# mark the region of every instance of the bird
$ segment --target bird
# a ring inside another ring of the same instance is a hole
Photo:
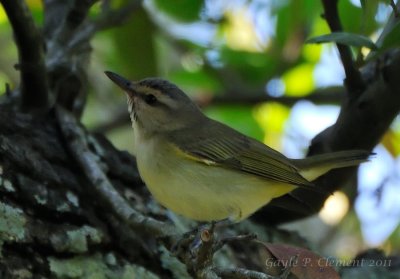
[[[148,78],[135,82],[110,71],[105,71],[106,75],[126,93],[128,107],[133,129],[133,145],[139,173],[154,198],[162,205],[175,213],[197,221],[206,222],[224,220],[239,222],[247,218],[274,198],[284,195],[299,187],[319,191],[312,181],[332,169],[359,165],[368,160],[370,152],[362,150],[354,150],[340,151],[317,155],[302,159],[292,159],[264,144],[206,116],[194,102],[175,84],[160,78]]]

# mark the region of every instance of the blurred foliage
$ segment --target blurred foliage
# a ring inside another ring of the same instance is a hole
[[[190,22],[198,20],[200,15],[201,10],[203,5],[203,1],[199,0],[174,0],[170,1],[160,0],[154,0],[155,5],[160,11],[165,13],[170,16],[179,21],[186,22]]]
[[[211,117],[224,122],[242,132],[265,142],[277,149],[282,149],[287,126],[298,127],[296,119],[291,118],[291,105],[272,103],[254,105],[254,102],[246,102],[246,97],[261,97],[266,94],[289,96],[301,98],[313,93],[320,85],[342,85],[342,78],[329,68],[338,60],[331,57],[325,45],[303,44],[307,39],[331,33],[322,15],[321,1],[309,0],[169,0],[147,0],[124,25],[98,33],[92,42],[93,52],[89,73],[90,90],[83,121],[89,128],[100,127],[103,123],[113,121],[114,117],[126,111],[124,96],[103,74],[103,70],[112,70],[135,80],[150,76],[161,76],[176,83],[194,99],[211,103],[214,96],[226,100],[226,104],[208,106],[205,111]],[[344,39],[355,43],[350,43],[355,54],[360,54],[362,44],[356,35],[374,43],[385,25],[392,11],[388,1],[358,1],[340,0],[339,13],[346,35]],[[0,42],[2,49],[0,56],[0,84],[10,83],[12,88],[18,84],[18,72],[12,67],[18,60],[10,26],[3,11],[0,7]],[[116,119],[116,129],[107,130],[107,134],[118,147],[130,149],[131,131],[127,121],[119,126]],[[393,125],[381,142],[394,158],[400,154],[400,125]],[[397,22],[378,46],[378,52],[400,45],[400,26]],[[43,20],[43,8],[41,0],[27,0],[36,22],[40,26]],[[267,92],[269,80],[279,81],[282,85],[282,92]],[[97,3],[90,12],[90,19],[94,19],[101,11]],[[119,7],[127,1],[110,0],[112,7]],[[244,100],[242,104],[230,105],[230,100],[239,97]],[[306,137],[299,140],[299,149],[304,145],[300,141],[309,140],[313,135],[304,133]],[[320,65],[327,65],[323,75],[316,75]],[[399,244],[400,238],[399,234],[391,236],[390,241]],[[333,37],[326,41],[336,41]]]
[[[320,43],[333,42],[351,46],[358,47],[362,47],[364,46],[373,50],[377,50],[377,47],[368,37],[356,34],[349,33],[345,32],[334,32],[329,34],[316,37],[314,37],[306,41],[306,43]]]
[[[128,76],[134,77],[136,79],[140,79],[151,76],[157,76],[157,70],[155,48],[153,37],[155,27],[148,15],[143,9],[140,9],[127,23],[114,30],[104,39],[112,39],[115,48],[113,58],[114,62],[111,66],[117,67]]]

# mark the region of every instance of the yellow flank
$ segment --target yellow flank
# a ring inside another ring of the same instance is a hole
[[[323,166],[304,169],[299,171],[301,175],[309,181],[313,181],[314,180],[320,176],[324,174],[335,167],[335,165],[321,165]]]
[[[136,143],[138,148],[136,153],[139,171],[149,190],[161,204],[179,214],[198,221],[209,221],[229,218],[234,221],[239,221],[247,217],[274,198],[290,192],[295,186],[270,181],[251,175],[216,166],[209,165],[205,162],[193,160],[190,156],[185,156],[172,145],[158,142],[161,138],[153,137],[145,140],[137,139]]]

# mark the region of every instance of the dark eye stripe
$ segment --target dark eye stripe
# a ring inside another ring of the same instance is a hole
[[[157,103],[157,99],[153,94],[149,94],[144,96],[144,101],[149,105],[155,105],[153,104]]]

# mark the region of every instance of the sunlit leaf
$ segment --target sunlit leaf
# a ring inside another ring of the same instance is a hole
[[[175,19],[179,21],[186,22],[191,22],[199,19],[200,12],[203,6],[203,1],[199,0],[174,0],[170,1],[160,0],[153,0],[157,7],[159,9]]]
[[[395,230],[393,231],[388,240],[388,243],[391,247],[388,248],[391,250],[395,247],[400,247],[400,224],[399,222]]]
[[[0,5],[0,23],[7,22],[7,16],[4,10],[2,5]]]
[[[347,213],[349,209],[349,200],[347,195],[340,191],[336,191],[332,194],[325,200],[323,208],[320,210],[319,215],[323,222],[329,225],[335,225],[339,223]]]
[[[44,1],[40,0],[28,0],[26,1],[28,5],[30,8],[34,8],[37,9],[42,8],[42,2]]]
[[[7,83],[9,83],[9,80],[7,76],[0,70],[0,86],[4,88],[1,88],[0,89],[0,96],[4,94],[5,92],[4,87],[6,86],[3,86]]]
[[[272,147],[278,150],[281,150],[282,138],[284,131],[285,124],[289,116],[289,110],[287,107],[277,103],[265,103],[254,108],[253,114],[255,119],[263,130],[265,135],[263,142]]]
[[[41,24],[43,21],[43,1],[39,0],[27,0],[27,4],[31,12],[34,19],[37,24]]]
[[[306,44],[308,45],[304,45],[302,52],[303,56],[308,62],[317,63],[320,59],[322,50],[322,46],[321,45],[313,44]]]
[[[223,30],[224,36],[226,40],[226,44],[231,48],[237,50],[242,50],[246,51],[255,52],[262,50],[265,46],[256,31],[257,31],[254,23],[251,18],[251,14],[249,10],[244,8],[237,10],[229,10],[225,15],[226,19]]]
[[[310,64],[303,64],[291,69],[282,76],[282,79],[285,85],[285,93],[290,96],[303,96],[308,94],[314,89],[315,85],[313,74],[314,69],[314,65]]]
[[[360,47],[365,47],[369,48],[373,50],[377,49],[377,47],[369,38],[362,35],[349,33],[345,32],[334,32],[332,33],[315,37],[309,39],[304,43],[328,43],[333,42],[351,46]]]
[[[381,141],[381,142],[385,147],[388,152],[394,157],[396,157],[400,155],[400,131],[395,131],[391,129],[389,129],[384,135]]]

